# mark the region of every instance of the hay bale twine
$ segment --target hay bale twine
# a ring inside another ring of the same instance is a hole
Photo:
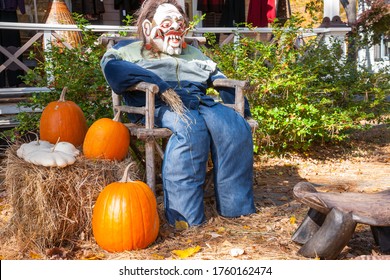
[[[35,247],[42,249],[57,246],[62,246],[69,242],[74,242],[80,240],[89,240],[92,236],[92,228],[91,223],[93,206],[101,190],[110,183],[120,180],[127,165],[132,164],[130,171],[131,180],[139,179],[139,174],[136,163],[130,158],[120,162],[104,160],[90,160],[80,155],[74,164],[63,168],[36,166],[21,159],[15,154],[20,145],[12,145],[6,151],[6,158],[3,164],[5,176],[4,182],[13,211],[12,216],[6,229],[6,233],[14,235],[18,244],[24,249]]]

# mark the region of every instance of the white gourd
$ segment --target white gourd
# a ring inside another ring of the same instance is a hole
[[[49,148],[53,147],[53,144],[52,144],[47,141],[41,140],[36,140],[38,141],[34,141],[27,143],[22,144],[17,151],[17,156],[21,158],[24,158],[25,155],[37,150]]]
[[[58,151],[60,151],[68,154],[76,156],[80,154],[80,151],[72,144],[68,142],[60,142],[55,146],[55,150]]]
[[[47,150],[42,150],[33,152],[28,155],[27,154],[26,161],[27,161],[36,165],[40,165],[48,167],[64,167],[68,165],[72,164],[76,161],[76,157],[66,153],[59,151],[53,151],[49,149]]]
[[[21,146],[17,151],[17,155],[22,158],[26,161],[36,165],[40,165],[48,167],[64,167],[68,165],[72,164],[76,161],[76,157],[81,153],[73,144],[66,142],[59,142],[54,145],[46,141],[31,141],[33,142],[22,144]]]

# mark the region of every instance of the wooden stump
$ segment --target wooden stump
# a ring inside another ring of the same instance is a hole
[[[292,237],[293,241],[303,245],[298,253],[306,257],[317,257],[325,259],[335,259],[347,244],[351,238],[355,230],[357,223],[370,225],[376,244],[380,246],[381,251],[386,252],[390,251],[390,190],[374,193],[348,193],[317,192],[313,185],[307,182],[300,182],[294,188],[293,192],[296,199],[310,207],[307,215]]]

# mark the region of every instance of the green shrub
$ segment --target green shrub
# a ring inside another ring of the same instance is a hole
[[[340,42],[336,40],[327,44],[315,37],[299,40],[303,35],[299,27],[301,21],[298,17],[293,17],[285,23],[283,30],[275,24],[272,40],[268,41],[257,40],[263,35],[251,36],[240,36],[237,42],[220,46],[215,43],[215,37],[209,33],[208,37],[211,47],[204,50],[219,66],[222,71],[231,78],[249,81],[251,86],[247,94],[251,107],[252,115],[260,124],[255,136],[257,152],[267,152],[284,153],[288,151],[302,151],[320,143],[340,141],[347,139],[352,128],[359,129],[361,120],[373,120],[382,121],[385,114],[389,112],[389,103],[383,99],[389,94],[389,70],[385,69],[379,73],[373,73],[357,67],[356,63],[350,63],[343,54]],[[303,43],[298,48],[297,41]]]
[[[76,15],[77,24],[81,29],[83,41],[79,46],[72,49],[64,48],[52,43],[49,50],[41,50],[40,45],[35,48],[42,51],[35,52],[31,51],[28,58],[37,61],[37,66],[21,78],[27,86],[40,87],[48,87],[51,91],[47,93],[35,93],[28,101],[19,103],[19,105],[42,110],[49,102],[58,100],[61,92],[64,87],[68,87],[66,99],[71,100],[80,106],[86,117],[89,125],[96,120],[103,117],[113,117],[112,113],[111,92],[106,82],[100,67],[100,60],[105,51],[105,47],[98,43],[98,34],[94,33],[86,28],[87,22],[80,17]],[[17,115],[19,125],[8,134],[13,135],[18,135],[22,136],[30,132],[39,132],[39,125],[40,113],[34,113],[22,112]]]

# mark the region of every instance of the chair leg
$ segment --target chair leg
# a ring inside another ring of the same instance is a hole
[[[135,138],[131,138],[130,145],[131,149],[133,152],[138,161],[142,162],[143,164],[145,163],[145,159],[143,154],[139,149],[137,146],[137,139]]]
[[[205,183],[203,186],[204,193],[204,197],[207,198],[212,197],[214,194],[212,186],[213,186],[214,181],[213,168],[206,173],[206,178]]]
[[[156,181],[155,162],[155,146],[154,141],[152,138],[151,140],[147,140],[145,143],[145,159],[146,167],[145,165],[146,178],[146,182],[155,194]]]
[[[318,231],[314,234],[312,238],[305,243],[298,252],[300,254],[306,257],[313,258],[317,257],[328,260],[337,258],[337,257],[350,240],[356,228],[356,223],[353,219],[351,213],[345,213],[333,208],[327,215],[324,222]]]

